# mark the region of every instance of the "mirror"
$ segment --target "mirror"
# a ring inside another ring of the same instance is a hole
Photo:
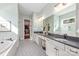
[[[11,22],[4,19],[5,18],[0,17],[0,32],[4,32],[11,31]]]
[[[50,33],[60,34],[63,35],[61,34],[66,34],[70,36],[76,36],[76,4],[74,3],[70,4],[66,3],[61,3],[57,4],[54,8],[54,12],[53,15],[43,20],[43,28],[47,25],[45,24],[49,24],[50,29],[49,30]]]
[[[43,20],[43,31],[47,31],[46,30],[50,33],[54,32],[53,31],[53,16],[51,16]]]

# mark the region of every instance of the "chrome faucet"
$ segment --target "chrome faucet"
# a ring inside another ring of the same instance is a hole
[[[64,39],[67,39],[67,34],[64,34]]]

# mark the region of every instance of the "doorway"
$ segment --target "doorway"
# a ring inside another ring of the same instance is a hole
[[[29,39],[30,37],[30,20],[26,20],[25,18],[24,23],[24,39]]]

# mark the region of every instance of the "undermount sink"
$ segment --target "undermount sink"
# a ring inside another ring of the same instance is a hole
[[[60,40],[63,42],[67,42],[67,40],[63,39],[64,40]]]

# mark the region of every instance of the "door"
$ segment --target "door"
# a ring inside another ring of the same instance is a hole
[[[24,39],[26,39],[30,38],[30,20],[24,20]]]

